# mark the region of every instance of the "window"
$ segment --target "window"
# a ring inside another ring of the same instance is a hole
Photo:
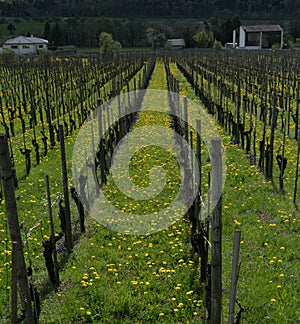
[[[246,36],[246,46],[259,46],[260,38],[260,33],[258,32],[254,32],[250,33],[247,33]]]
[[[23,44],[23,49],[29,49],[30,47],[30,46],[25,44],[24,46]]]
[[[16,45],[11,45],[11,49],[17,49],[19,47]]]
[[[43,49],[45,47],[41,44],[39,44],[38,47],[39,49]]]

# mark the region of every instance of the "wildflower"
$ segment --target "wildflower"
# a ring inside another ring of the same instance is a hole
[[[160,311],[159,316],[164,316],[164,314],[165,313],[161,312]]]
[[[277,299],[272,298],[271,301],[272,302],[274,302],[275,304],[276,300]]]

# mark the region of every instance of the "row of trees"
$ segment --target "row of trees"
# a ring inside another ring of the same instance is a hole
[[[232,41],[232,31],[243,23],[239,16],[232,16],[230,12],[223,11],[214,13],[212,17],[204,21],[189,20],[163,21],[145,21],[138,19],[115,19],[106,17],[92,18],[68,18],[51,20],[40,25],[40,29],[28,30],[28,35],[33,34],[48,39],[50,46],[74,45],[80,47],[98,47],[99,43],[98,37],[101,32],[108,33],[124,47],[146,47],[152,44],[152,48],[160,48],[164,46],[166,39],[175,38],[183,38],[187,48],[196,47],[213,47],[218,40],[220,46]],[[291,31],[288,34],[291,41],[300,36],[300,22],[296,23],[290,23],[289,29],[284,26],[284,30]],[[13,22],[7,22],[7,29],[9,33],[6,38],[11,37],[18,34],[17,24]]]
[[[54,21],[46,21],[40,31],[34,30],[28,30],[28,35],[33,34],[48,39],[50,46],[60,46],[70,44],[82,47],[98,47],[98,36],[102,31],[112,35],[114,39],[120,42],[123,47],[145,47],[151,44],[153,48],[158,48],[163,47],[166,39],[175,38],[184,38],[187,47],[210,47],[215,38],[223,43],[232,41],[232,30],[240,25],[241,21],[239,17],[221,14],[217,13],[205,22],[181,20],[175,21],[163,21],[145,22],[141,20],[133,19],[114,19],[105,17],[76,19],[76,18],[61,19]],[[203,34],[211,34],[212,41],[204,44],[193,37],[200,32]],[[9,22],[6,27],[10,37],[18,33],[15,22]]]

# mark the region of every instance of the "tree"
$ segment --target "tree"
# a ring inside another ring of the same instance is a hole
[[[48,39],[51,33],[51,27],[48,21],[47,21],[44,26],[44,30],[43,35],[45,38],[46,39]]]
[[[1,52],[0,57],[0,63],[6,66],[13,66],[13,65],[18,63],[19,62],[19,58],[17,54],[11,49],[5,49]]]
[[[146,37],[148,42],[151,43],[152,47],[152,49],[155,47],[163,47],[163,43],[165,42],[166,38],[165,33],[161,31],[162,28],[159,28],[160,30],[157,30],[152,27],[148,27],[148,28],[146,31]]]
[[[112,35],[108,33],[104,32],[101,32],[98,38],[99,38],[99,42],[100,48],[104,56],[110,56],[112,55],[120,49],[122,48],[121,43],[115,40],[114,40]]]
[[[11,23],[9,23],[7,27],[7,30],[10,32],[11,36],[16,29],[15,26]]]
[[[242,24],[239,16],[235,16],[228,18],[222,25],[220,39],[223,44],[232,40],[232,36],[233,30],[240,26]]]
[[[146,31],[146,37],[148,42],[151,43],[152,49],[154,48],[154,43],[156,39],[155,33],[153,28],[152,27],[148,27]]]
[[[213,32],[208,30],[204,28],[202,28],[198,33],[193,36],[193,38],[196,42],[199,48],[205,48],[212,47],[214,39],[214,37]]]
[[[61,28],[60,24],[56,23],[53,27],[50,34],[49,41],[51,44],[52,45],[56,46],[60,46],[64,44],[64,34]]]

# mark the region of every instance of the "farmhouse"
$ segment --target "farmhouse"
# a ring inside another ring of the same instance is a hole
[[[48,40],[32,36],[30,37],[18,36],[18,37],[11,39],[7,40],[3,45],[3,49],[10,49],[14,51],[17,55],[32,55],[36,54],[40,50],[46,50],[48,46]]]
[[[236,44],[235,48],[244,49],[268,49],[276,47],[281,49],[283,45],[283,29],[278,25],[242,25],[233,31],[233,44]]]
[[[165,44],[165,49],[181,49],[185,47],[185,43],[184,39],[168,39]]]

